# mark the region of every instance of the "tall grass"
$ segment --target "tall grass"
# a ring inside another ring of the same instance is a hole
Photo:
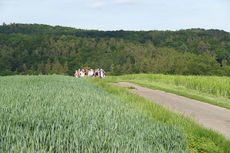
[[[223,107],[228,108],[230,109],[230,77],[207,76],[190,76],[174,75],[152,74],[132,74],[130,75],[126,75],[115,77],[109,77],[109,80],[114,81],[127,81],[140,84],[141,85],[153,88],[154,89],[159,89],[175,93],[180,95],[210,103]]]
[[[174,75],[170,75],[152,74],[143,74],[139,75],[135,75],[138,76],[134,78],[139,79],[146,79],[149,81],[161,82],[178,86],[183,86],[189,89],[193,89],[202,92],[218,96],[229,97],[230,97],[230,77],[209,76],[190,76]]]
[[[103,80],[99,79],[88,79],[89,81],[94,83],[102,87],[107,91],[116,97],[128,104],[129,108],[136,112],[146,114],[153,119],[164,123],[171,126],[174,126],[181,130],[187,139],[187,143],[188,149],[193,152],[224,153],[230,153],[230,142],[225,138],[221,135],[211,130],[202,127],[190,119],[183,116],[183,115],[172,112],[162,106],[155,103],[151,102],[140,96],[130,93],[127,88],[117,86],[109,84],[111,77],[108,78]],[[121,77],[112,77],[114,81],[115,80]]]
[[[129,108],[128,104],[106,92],[100,87],[91,84],[82,79],[76,79],[72,77],[62,76],[12,76],[10,77],[0,77],[0,152],[139,152],[184,152],[186,149],[186,140],[181,132],[172,126],[161,123],[146,115],[138,113]]]

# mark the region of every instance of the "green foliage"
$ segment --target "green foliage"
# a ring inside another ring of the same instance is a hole
[[[135,87],[131,86],[129,86],[128,89],[137,89]]]
[[[72,77],[52,75],[48,76],[22,76],[0,77],[0,152],[96,152],[138,152],[136,153],[145,152],[184,152],[186,149],[186,140],[181,132],[174,127],[170,125],[163,124],[144,114],[137,113],[131,109],[132,105],[129,105],[123,101],[116,98],[101,88],[89,83],[82,79],[77,79]]]
[[[73,75],[74,71],[87,65],[94,68],[100,67],[106,70],[109,74],[116,75],[135,73],[154,73],[196,75],[225,75],[230,76],[230,55],[229,51],[230,47],[230,34],[226,32],[217,30],[211,30],[195,29],[174,31],[109,31],[83,30],[65,27],[33,24],[11,24],[0,26],[0,74],[28,74],[32,72],[35,74],[48,74],[52,73]],[[23,64],[26,65],[27,71],[25,71]],[[14,73],[7,73],[10,71]]]

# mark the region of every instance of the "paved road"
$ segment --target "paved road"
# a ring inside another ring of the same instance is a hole
[[[190,117],[191,117],[197,122],[205,127],[210,128],[223,134],[226,138],[230,140],[230,110],[213,105],[180,96],[162,91],[149,89],[149,88],[142,87],[135,84],[125,82],[122,82],[118,83],[114,83],[117,85],[127,87],[132,86],[136,88],[137,89],[132,89],[131,92],[137,94],[162,105],[176,112],[178,112]]]

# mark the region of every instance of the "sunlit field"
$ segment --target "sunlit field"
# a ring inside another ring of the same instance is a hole
[[[130,104],[126,103],[110,94],[102,88],[92,84],[83,79],[77,79],[72,77],[52,75],[54,76],[22,76],[0,77],[0,152],[107,152],[163,152],[184,152],[187,147],[186,138],[181,131],[170,125],[155,120],[146,114],[136,112],[129,108]]]
[[[207,76],[192,76],[172,75],[150,74],[133,74],[129,75],[125,75],[116,77],[109,77],[108,79],[112,81],[127,81],[139,84],[143,86],[149,87],[154,89],[158,89],[188,97],[206,102],[230,109],[230,77]]]
[[[193,121],[192,119],[185,117],[181,114],[176,113],[172,112],[166,108],[152,101],[147,100],[143,97],[130,93],[129,91],[133,87],[121,87],[111,84],[111,81],[115,82],[124,81],[128,81],[122,78],[127,76],[122,76],[112,77],[110,76],[105,79],[87,79],[88,81],[93,83],[101,87],[115,97],[121,100],[125,103],[127,103],[127,106],[134,111],[142,114],[146,114],[153,119],[165,124],[171,126],[175,127],[181,131],[186,138],[187,142],[187,150],[194,152],[210,152],[217,153],[224,152],[222,153],[228,152],[230,153],[230,141],[225,138],[221,135],[209,129],[204,128]],[[147,86],[146,84],[142,84],[143,86]],[[139,75],[133,75],[137,77]],[[153,87],[152,85],[148,87]],[[133,81],[128,80],[131,82]],[[167,86],[166,84],[163,85]]]

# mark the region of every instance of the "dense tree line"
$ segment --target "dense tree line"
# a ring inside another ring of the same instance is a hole
[[[206,75],[226,75],[230,76],[230,34],[224,31],[216,30],[193,29],[176,31],[111,31],[81,30],[67,27],[32,24],[12,24],[8,25],[4,24],[0,26],[0,75],[25,74],[51,74],[53,73],[73,75],[75,70],[80,67],[89,66],[95,68],[99,67],[104,69],[112,75],[118,75],[128,73],[152,73]]]

